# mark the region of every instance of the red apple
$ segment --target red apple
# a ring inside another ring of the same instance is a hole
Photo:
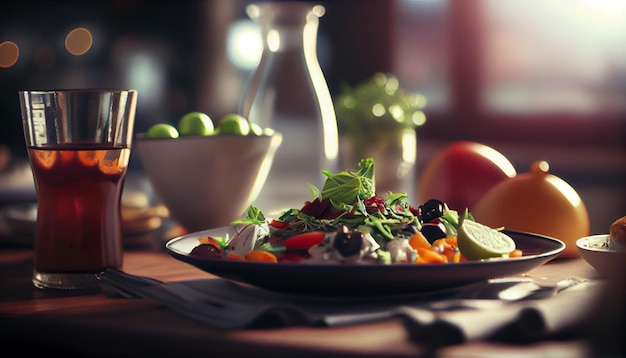
[[[490,189],[502,180],[516,176],[516,171],[511,162],[502,154],[496,150],[486,145],[473,142],[462,141],[453,143],[435,155],[426,165],[418,177],[416,192],[419,201],[424,202],[430,199],[437,199],[447,203],[449,208],[461,212],[467,208],[471,211],[480,198]]]

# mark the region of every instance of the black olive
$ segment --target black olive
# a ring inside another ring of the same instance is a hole
[[[334,247],[341,255],[345,257],[354,255],[360,252],[363,242],[363,233],[356,231],[346,233],[342,231],[338,231],[334,238],[333,245]]]
[[[443,238],[447,237],[446,236],[446,234],[439,224],[438,224],[427,223],[422,226],[421,231],[421,232],[428,241],[432,244],[435,240]]]
[[[190,253],[191,256],[194,256],[206,258],[222,258],[222,254],[220,250],[213,245],[211,244],[202,244],[193,248],[191,252]]]
[[[432,222],[439,218],[439,217],[443,216],[444,207],[444,203],[442,201],[435,199],[431,199],[419,206],[419,216],[423,223],[427,223]]]

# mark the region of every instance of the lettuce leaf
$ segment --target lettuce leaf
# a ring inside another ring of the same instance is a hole
[[[374,162],[373,158],[364,158],[358,163],[359,169],[355,171],[353,170],[347,170],[334,174],[324,170],[323,173],[327,178],[321,191],[321,198],[329,200],[334,208],[339,209],[356,204],[360,200],[368,199],[375,195],[374,166]]]

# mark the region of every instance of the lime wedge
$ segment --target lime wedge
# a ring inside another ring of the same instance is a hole
[[[500,257],[505,257],[516,248],[514,240],[502,232],[482,224],[471,220],[466,220],[462,214],[461,216],[457,233],[457,238],[458,246],[462,254],[469,260],[479,260]]]

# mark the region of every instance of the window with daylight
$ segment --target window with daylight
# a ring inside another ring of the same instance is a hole
[[[395,64],[398,74],[412,89],[426,94],[429,99],[428,114],[429,124],[420,129],[426,137],[446,139],[465,138],[479,140],[498,139],[525,142],[550,142],[554,144],[582,144],[623,148],[626,137],[626,23],[626,2],[618,0],[462,0],[401,0],[398,5],[398,39]]]

